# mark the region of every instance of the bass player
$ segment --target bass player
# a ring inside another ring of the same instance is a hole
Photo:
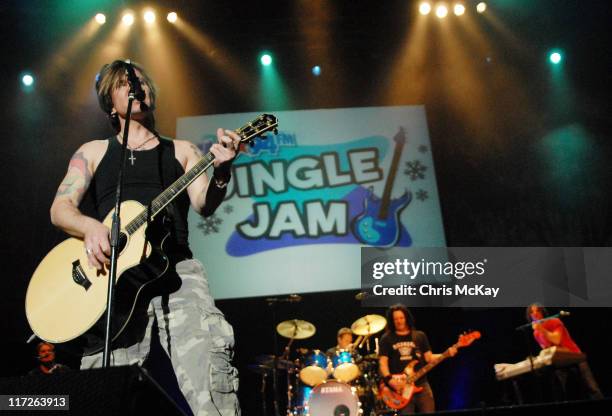
[[[379,345],[379,369],[385,383],[393,390],[401,394],[407,394],[407,376],[404,371],[411,362],[418,361],[414,369],[417,370],[427,363],[431,363],[441,359],[442,354],[436,354],[432,353],[427,336],[424,332],[416,330],[413,317],[409,310],[402,304],[397,304],[389,308],[387,312],[387,319],[388,325],[386,333],[382,336]],[[416,412],[435,412],[434,395],[425,376],[416,381],[416,386],[423,389],[419,394],[418,392],[407,405],[399,410],[399,414],[403,415],[412,414]],[[451,357],[457,354],[457,347],[451,347],[448,352]]]

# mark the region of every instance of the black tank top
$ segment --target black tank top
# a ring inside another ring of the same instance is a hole
[[[151,149],[134,152],[134,165],[131,164],[129,150],[124,172],[123,201],[134,200],[146,206],[165,189],[177,179],[184,174],[184,169],[175,157],[174,145],[173,140],[161,137],[159,145]],[[121,153],[121,145],[115,136],[108,139],[108,147],[94,174],[91,184],[91,188],[98,220],[102,221],[114,207],[116,186],[118,178],[118,169]],[[172,219],[171,244],[166,247],[172,251],[166,254],[181,258],[192,258],[191,252],[188,247],[188,230],[187,221],[190,202],[186,190],[176,198],[166,209],[167,213]]]

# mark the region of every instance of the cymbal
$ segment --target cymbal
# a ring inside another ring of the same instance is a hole
[[[362,317],[358,319],[351,325],[351,329],[354,334],[361,336],[371,335],[379,332],[384,329],[387,323],[386,319],[382,315],[371,314]]]
[[[295,319],[280,322],[276,328],[278,333],[282,336],[286,338],[299,339],[305,339],[310,337],[314,335],[316,331],[316,327],[311,323],[307,321]]]
[[[274,367],[275,355],[263,354],[265,355],[258,355],[255,360],[259,366],[264,367],[270,370]],[[284,359],[276,358],[276,367],[279,369],[288,369],[296,367],[296,364],[289,360]]]

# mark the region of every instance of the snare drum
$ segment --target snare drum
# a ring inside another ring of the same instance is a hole
[[[338,349],[332,358],[333,370],[333,375],[336,380],[343,382],[350,382],[355,379],[360,375],[359,367],[355,363],[351,351],[344,349]]]
[[[333,380],[329,380],[315,387],[312,391],[306,407],[306,414],[310,416],[358,416],[360,411],[360,405],[359,400],[353,388],[347,384]]]
[[[315,386],[326,380],[328,376],[327,370],[328,364],[328,358],[324,353],[319,350],[314,350],[306,359],[304,363],[306,365],[300,370],[299,377],[302,382],[310,386]]]

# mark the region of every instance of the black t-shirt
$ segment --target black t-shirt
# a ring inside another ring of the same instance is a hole
[[[151,149],[133,152],[135,157],[134,165],[127,159],[124,172],[124,185],[122,197],[124,201],[135,200],[146,206],[158,196],[164,190],[185,173],[183,168],[175,157],[175,148],[172,140],[160,136],[158,145]],[[121,154],[121,145],[115,136],[109,138],[106,152],[100,162],[93,176],[90,189],[94,204],[97,217],[101,222],[114,207],[116,187],[118,176],[118,167]],[[188,248],[188,227],[187,223],[190,201],[187,192],[183,192],[170,203],[166,209],[172,219],[172,225],[173,231],[165,246],[166,254],[172,255],[172,250],[178,251],[181,258],[191,258],[192,255]]]
[[[392,374],[398,374],[402,373],[408,364],[413,360],[417,360],[418,362],[414,369],[416,371],[426,364],[424,354],[431,350],[427,336],[423,331],[413,330],[407,335],[398,335],[394,332],[388,332],[381,337],[379,344],[379,355],[388,357],[389,361],[389,369]],[[425,376],[418,380],[417,384],[421,384],[427,381]]]

